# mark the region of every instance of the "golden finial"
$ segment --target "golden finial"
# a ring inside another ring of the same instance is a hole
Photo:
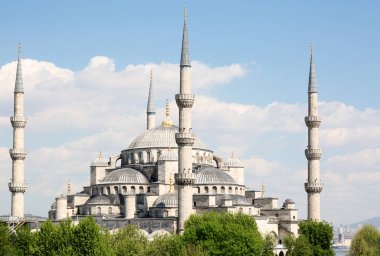
[[[170,107],[168,99],[166,101],[166,117],[162,123],[162,126],[167,127],[173,126],[174,124],[170,117]]]
[[[262,181],[261,192],[261,197],[264,197],[266,189],[265,186],[264,180]]]
[[[71,189],[70,178],[68,178],[67,185],[67,195],[70,195],[71,193]]]
[[[173,189],[174,185],[173,178],[172,179],[172,174],[170,174],[169,185],[169,193],[175,192],[174,191],[174,187]]]
[[[186,5],[184,8],[184,18],[186,19],[188,15],[187,9]]]

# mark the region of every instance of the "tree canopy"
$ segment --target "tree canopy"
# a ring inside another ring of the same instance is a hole
[[[375,227],[371,225],[364,225],[355,235],[352,241],[349,254],[351,256],[376,256],[380,255],[380,234],[379,230]]]
[[[211,255],[261,255],[264,246],[264,242],[259,232],[255,221],[251,216],[239,213],[238,214],[226,213],[208,212],[202,215],[192,215],[185,224],[185,230],[183,235],[184,241],[197,245],[206,250]]]

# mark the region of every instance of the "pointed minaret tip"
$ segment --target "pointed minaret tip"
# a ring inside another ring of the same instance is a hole
[[[19,42],[18,51],[18,61],[17,66],[16,77],[14,93],[24,93],[23,83],[22,74],[21,57],[21,52],[22,50],[21,45]]]
[[[315,70],[314,59],[314,48],[312,43],[310,46],[310,64],[309,77],[308,92],[317,92],[317,86]]]
[[[181,59],[180,66],[182,67],[186,66],[190,67],[189,48],[188,40],[187,23],[187,16],[188,14],[187,9],[185,6],[184,13],[184,20],[183,35],[182,42]]]

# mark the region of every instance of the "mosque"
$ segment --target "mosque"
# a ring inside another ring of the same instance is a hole
[[[177,127],[170,116],[169,104],[166,102],[166,117],[156,125],[153,78],[151,73],[146,115],[147,119],[147,128],[130,143],[128,147],[113,156],[105,157],[101,152],[90,165],[90,183],[80,192],[72,194],[69,188],[67,194],[56,197],[48,214],[49,218],[55,221],[59,221],[69,218],[77,220],[86,216],[93,216],[96,222],[111,229],[117,229],[130,224],[137,224],[143,232],[152,237],[156,234],[167,233],[183,233],[185,220],[192,214],[201,214],[208,211],[243,213],[250,215],[254,218],[262,234],[272,234],[277,240],[279,250],[285,236],[298,233],[298,212],[292,199],[287,199],[283,202],[278,202],[278,198],[265,195],[265,185],[259,190],[247,189],[244,180],[244,165],[233,152],[227,160],[217,156],[214,151],[202,145],[201,141],[192,130],[191,109],[196,100],[191,91],[191,71],[187,25],[185,14],[183,32],[180,67],[180,85],[179,92],[175,97],[179,112],[179,123]],[[308,179],[304,185],[308,196],[308,217],[312,219],[320,219],[319,195],[323,187],[319,177],[319,160],[321,156],[318,134],[319,125],[318,106],[313,56],[311,51],[309,82],[309,112],[305,120],[309,133],[309,144],[305,152],[308,163]],[[23,149],[23,130],[27,121],[23,114],[23,94],[21,67],[20,53],[15,90],[15,116],[11,118],[14,129],[14,148],[9,151],[13,160],[12,181],[8,184],[12,195],[12,216],[23,217],[23,195],[25,191],[23,161],[26,155]]]

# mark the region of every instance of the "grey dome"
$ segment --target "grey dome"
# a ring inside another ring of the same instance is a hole
[[[202,184],[216,185],[221,184],[236,185],[237,183],[230,175],[221,170],[214,167],[208,167],[203,169],[197,173],[197,177],[195,183],[195,184],[199,185]]]
[[[164,126],[160,125],[144,132],[135,138],[129,146],[128,149],[149,148],[178,148],[175,138],[175,134],[178,133],[178,126]],[[201,142],[196,138],[194,143],[193,148],[203,149]]]
[[[96,158],[94,160],[91,164],[91,166],[95,166],[93,167],[100,166],[105,167],[109,166],[108,163],[108,161],[104,158],[102,153],[100,152],[99,156]]]
[[[173,149],[168,149],[170,150],[166,150],[161,153],[158,159],[160,161],[178,161],[178,151],[177,149],[171,150]]]
[[[112,204],[110,199],[106,196],[102,195],[97,195],[97,196],[90,198],[86,203],[86,205],[99,205]]]
[[[178,207],[178,193],[174,192],[175,193],[167,193],[162,195],[157,198],[153,204],[153,207],[159,207],[163,208],[174,207]]]
[[[226,167],[243,167],[243,165],[241,161],[237,158],[236,157],[234,153],[232,153],[231,157],[227,159],[227,161],[222,164]]]
[[[113,171],[104,178],[101,182],[102,183],[117,183],[138,184],[149,184],[149,182],[145,176],[141,173],[131,168],[121,168],[123,169],[118,169],[114,171]]]

